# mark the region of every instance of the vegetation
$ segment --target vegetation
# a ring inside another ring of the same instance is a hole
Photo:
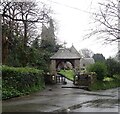
[[[50,60],[50,56],[51,56],[58,50],[61,45],[58,44],[56,38],[55,34],[54,21],[50,15],[51,11],[49,7],[42,3],[38,7],[38,5],[35,1],[25,2],[11,2],[11,0],[9,1],[3,1],[1,4],[1,11],[2,19],[1,17],[2,29],[2,64],[7,66],[3,66],[2,72],[3,80],[2,84],[3,88],[3,99],[5,99],[30,93],[41,89],[43,84],[44,86],[44,81],[42,78],[44,73],[49,71]],[[38,32],[37,28],[36,23],[40,25],[42,30]],[[34,67],[35,69],[32,68]],[[40,70],[35,70],[38,69]]]
[[[95,62],[105,62],[105,56],[104,58],[103,54],[100,54],[98,53],[93,55],[93,60],[94,58]]]
[[[44,6],[46,5],[41,4],[39,7],[36,2],[32,1],[28,2],[19,2],[3,1],[1,4],[1,8],[2,8],[1,12],[2,18],[2,40],[3,48],[2,53],[3,59],[2,63],[4,64],[8,64],[8,60],[10,57],[14,57],[13,61],[14,60],[20,60],[17,58],[20,58],[22,54],[22,61],[19,62],[23,65],[21,66],[26,66],[27,62],[28,48],[31,43],[31,41],[37,37],[38,37],[38,35],[36,29],[36,23],[43,23],[49,20],[49,9]],[[18,53],[18,49],[19,51],[21,53]],[[14,53],[17,52],[16,54]]]
[[[118,25],[118,18],[120,21],[119,13],[120,15],[120,7],[119,0],[105,0],[105,3],[104,1],[100,1],[98,4],[98,7],[96,8],[99,8],[95,10],[98,12],[94,12],[93,15],[93,22],[95,26],[93,27],[92,25],[90,29],[89,28],[90,32],[87,36],[87,38],[91,37],[95,35],[97,40],[100,40],[100,42],[103,41],[106,43],[108,43],[117,42],[119,39],[118,34],[118,30],[119,32],[120,28],[117,28],[119,27],[115,25]]]
[[[87,69],[88,71],[92,71],[96,72],[97,76],[97,81],[93,84],[90,86],[90,90],[96,90],[107,89],[111,88],[118,87],[120,86],[120,69],[119,71],[120,67],[120,63],[111,58],[110,58],[105,61],[103,62],[105,63],[98,62],[94,64],[89,66]]]
[[[28,94],[32,92],[36,92],[35,91],[43,89],[45,86],[44,82],[43,71],[31,68],[25,67],[27,68],[17,68],[13,67],[3,66],[1,70],[2,70],[3,77],[2,78],[2,99],[6,99],[14,97],[23,95]]]
[[[54,23],[53,19],[50,16],[51,11],[49,7],[42,3],[38,7],[38,5],[35,1],[25,2],[18,2],[4,1],[1,3],[2,27],[2,61],[3,65],[5,65],[17,67],[24,67],[26,66],[39,68],[44,70],[48,70],[49,62],[49,57],[58,50],[59,46],[57,43],[55,34]],[[37,32],[36,23],[40,23],[42,28],[41,31]]]
[[[105,78],[104,77],[104,81],[97,80],[96,82],[89,87],[89,90],[95,91],[98,90],[110,89],[111,88],[120,87],[120,82],[119,84],[120,80],[120,75],[119,75],[117,76],[115,77],[117,78],[107,78],[109,77]],[[118,80],[118,78],[119,78],[119,79]]]
[[[110,58],[106,60],[106,64],[108,72],[108,76],[111,77],[113,77],[115,75],[120,74],[120,62],[118,62],[111,58]]]
[[[80,50],[80,51],[85,58],[91,58],[94,54],[90,49],[84,48]]]
[[[75,75],[73,70],[62,70],[58,73],[64,75],[66,78],[73,81],[74,79],[74,75]]]
[[[105,64],[103,63],[98,62],[96,63],[91,65],[87,68],[89,72],[96,72],[97,76],[97,79],[102,81],[107,74],[107,68]]]
[[[38,6],[37,5],[34,1],[28,2],[19,2],[3,1],[1,4],[1,9],[2,21],[1,19],[2,27],[2,61],[3,65],[7,65],[7,66],[3,66],[3,68],[1,69],[3,77],[2,85],[3,89],[3,99],[5,99],[13,97],[31,93],[31,92],[39,90],[44,87],[43,72],[48,72],[49,70],[50,60],[50,56],[51,56],[62,46],[57,43],[57,42],[55,34],[54,21],[50,16],[50,9],[45,7],[47,6],[43,4]],[[113,80],[115,83],[115,79],[119,80],[120,74],[120,63],[116,63],[115,61],[111,60],[107,60],[105,64],[101,63],[96,63],[93,65],[89,66],[89,71],[93,71],[97,73],[98,79],[101,83],[104,79],[104,83],[112,82]],[[63,70],[59,72],[69,78],[67,79],[73,80],[74,72],[71,70]],[[41,31],[38,32],[42,34],[37,33],[36,27],[36,23],[41,23],[41,27],[42,27]],[[101,54],[99,58],[98,55],[96,60],[98,59],[104,62],[104,58]],[[105,79],[104,77],[112,77],[110,78],[113,79],[108,81],[108,78]],[[85,52],[89,52],[88,50],[84,51]],[[33,69],[33,67],[35,68],[37,69]],[[86,56],[88,56],[87,53]],[[30,68],[27,67],[32,67]]]

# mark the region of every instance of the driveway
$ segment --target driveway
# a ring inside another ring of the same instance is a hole
[[[62,84],[59,84],[55,85],[47,86],[46,89],[40,92],[37,92],[33,94],[16,98],[9,99],[2,102],[3,108],[3,112],[67,112],[65,111],[74,112],[118,112],[119,103],[118,102],[118,93],[119,89],[117,88],[107,90],[103,90],[95,92],[87,91],[82,89],[74,88],[62,88],[63,85]],[[69,87],[73,86],[72,82],[67,80],[68,84],[64,86]]]

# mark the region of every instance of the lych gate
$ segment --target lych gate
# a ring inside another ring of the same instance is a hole
[[[75,77],[74,75],[73,79],[74,77],[73,84],[81,86],[85,87],[84,86],[88,88],[88,86],[94,82],[95,82],[96,78],[96,74],[91,73],[89,74],[80,73],[80,61],[81,57],[77,50],[76,50],[74,46],[72,46],[72,47],[68,49],[69,48],[63,48],[59,49],[57,53],[56,53],[50,58],[51,62],[51,66],[49,67],[51,67],[50,80],[52,80],[52,83],[61,83],[65,84],[63,83],[67,81],[65,81],[65,76],[63,76],[59,73],[57,73],[58,71],[62,69],[66,69],[68,64],[67,64],[68,62],[70,66],[68,66],[72,69],[74,69],[75,73]]]
[[[60,65],[61,68],[64,68],[66,64],[66,62],[67,62],[71,63],[72,67],[76,70],[80,69],[80,58],[81,58],[79,53],[78,52],[73,45],[72,47],[68,49],[69,48],[63,48],[59,49],[57,53],[56,53],[50,58],[51,60],[51,67],[50,65],[51,69],[51,73],[52,75],[56,75],[57,74],[58,66]]]

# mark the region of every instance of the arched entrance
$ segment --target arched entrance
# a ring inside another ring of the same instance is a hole
[[[81,58],[79,53],[78,52],[73,45],[72,47],[68,49],[69,48],[63,48],[59,49],[57,53],[56,53],[50,58],[51,62],[51,67],[50,65],[51,70],[51,74],[54,75],[58,74],[57,73],[57,70],[59,69],[57,69],[60,64],[62,65],[60,66],[64,68],[66,63],[66,62],[70,62],[75,70],[80,69],[80,58]]]
[[[73,69],[74,67],[74,61],[72,60],[56,60],[56,70],[58,71],[62,69]]]

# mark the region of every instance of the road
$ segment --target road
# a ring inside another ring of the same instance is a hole
[[[87,91],[82,89],[72,88],[62,88],[60,87],[64,85],[59,84],[55,85],[47,86],[46,89],[40,92],[37,92],[33,94],[16,98],[9,99],[2,102],[3,112],[67,112],[65,111],[74,112],[118,112],[119,103],[118,102],[118,94],[119,88],[116,88],[107,90],[103,90],[95,92]],[[68,87],[73,86],[71,82],[69,80],[66,86]]]

